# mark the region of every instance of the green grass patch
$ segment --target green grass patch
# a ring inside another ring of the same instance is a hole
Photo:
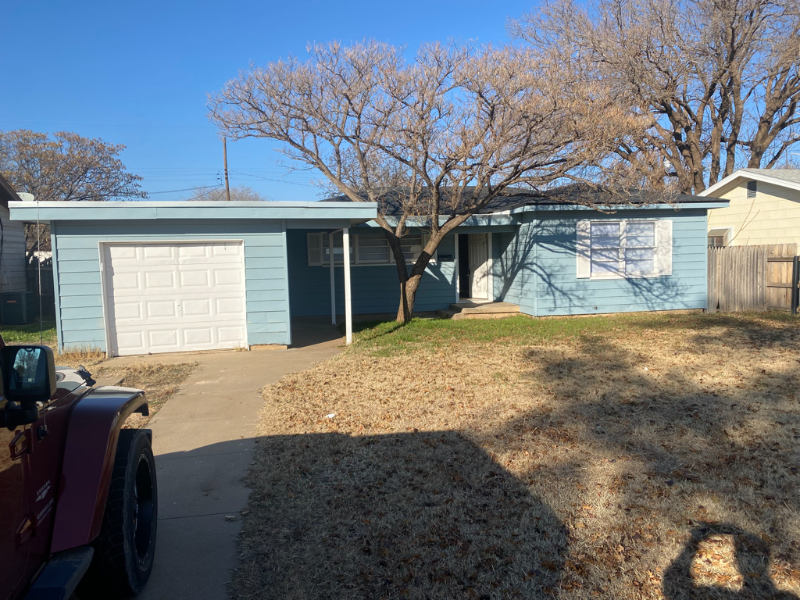
[[[405,326],[394,321],[354,323],[354,350],[370,352],[378,357],[425,348],[433,349],[455,344],[488,343],[506,345],[532,345],[571,338],[591,338],[610,334],[636,335],[644,330],[682,329],[695,331],[717,327],[734,327],[755,332],[762,338],[770,326],[793,322],[800,324],[800,318],[781,312],[761,312],[736,314],[680,313],[640,313],[587,316],[583,317],[533,318],[523,316],[501,319],[470,319],[460,320],[415,318]]]
[[[40,326],[38,321],[31,324],[25,325],[0,325],[0,332],[6,344],[40,344],[40,338],[43,344],[55,347],[57,344],[57,335],[55,321],[46,321],[42,323],[41,338],[40,335]]]

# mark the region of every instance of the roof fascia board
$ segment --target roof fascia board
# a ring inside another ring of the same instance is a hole
[[[124,219],[128,220],[193,219],[346,219],[355,224],[376,217],[378,204],[345,202],[334,203],[302,202],[158,202],[140,201],[135,202],[11,202],[11,220],[48,222],[53,221],[88,221]]]
[[[564,212],[581,211],[604,212],[634,211],[645,210],[670,210],[674,211],[696,209],[726,208],[729,204],[729,200],[721,199],[711,198],[705,202],[677,203],[665,203],[637,205],[600,205],[596,207],[591,207],[583,205],[569,204],[535,205],[530,205],[517,208],[511,211],[512,214],[528,212]]]
[[[482,227],[518,225],[522,222],[520,216],[512,215],[509,210],[495,213],[473,215],[466,219],[461,226],[465,226]],[[429,227],[430,219],[426,217],[411,217],[406,220],[406,227]],[[397,226],[399,218],[392,216],[384,217],[391,227]],[[449,220],[450,216],[439,216],[439,225],[442,226]],[[377,223],[373,224],[369,226],[379,226]]]

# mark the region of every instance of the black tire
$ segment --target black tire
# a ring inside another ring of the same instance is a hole
[[[82,598],[125,598],[139,593],[148,581],[153,567],[156,537],[158,505],[155,463],[149,438],[145,430],[121,430],[101,531],[94,543],[95,552],[92,564],[81,584],[77,594]]]

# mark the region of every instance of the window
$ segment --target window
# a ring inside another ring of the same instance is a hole
[[[307,238],[308,262],[309,266],[329,266],[329,258],[330,254],[328,233],[308,233]],[[343,235],[341,231],[334,234],[333,252],[335,265],[343,265]],[[350,257],[352,262],[353,256],[352,239],[351,240]]]
[[[577,278],[607,279],[612,278],[631,278],[650,277],[671,274],[672,239],[672,221],[657,220],[604,221],[578,221],[577,268]]]
[[[394,260],[390,245],[383,232],[351,234],[350,248],[351,264],[356,265],[394,265]],[[328,233],[307,233],[308,266],[329,266]],[[401,241],[401,247],[407,262],[412,263],[418,259],[427,240],[426,234],[417,233],[404,236]],[[336,232],[334,236],[334,265],[343,265],[343,232]],[[436,254],[430,261],[435,262]]]
[[[385,235],[379,233],[368,235],[359,235],[355,238],[357,241],[356,246],[357,250],[356,259],[358,264],[386,264],[391,261],[391,254],[389,245]]]
[[[747,191],[746,196],[747,199],[755,199],[757,194],[757,181],[751,180],[747,182],[746,187]]]
[[[724,247],[724,236],[708,236],[708,246],[715,248]]]
[[[717,229],[711,229],[708,233],[708,247],[724,247],[728,245],[731,235],[731,228],[719,228]]]

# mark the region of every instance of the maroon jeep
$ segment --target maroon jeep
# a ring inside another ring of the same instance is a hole
[[[114,387],[92,387],[95,383],[86,369],[55,368],[53,352],[47,346],[6,346],[0,335],[0,370],[2,377],[0,397],[0,600],[68,599],[75,591],[80,598],[120,598],[140,592],[152,571],[156,537],[157,493],[155,466],[149,430],[120,429],[128,416],[135,412],[149,414],[144,391]]]

